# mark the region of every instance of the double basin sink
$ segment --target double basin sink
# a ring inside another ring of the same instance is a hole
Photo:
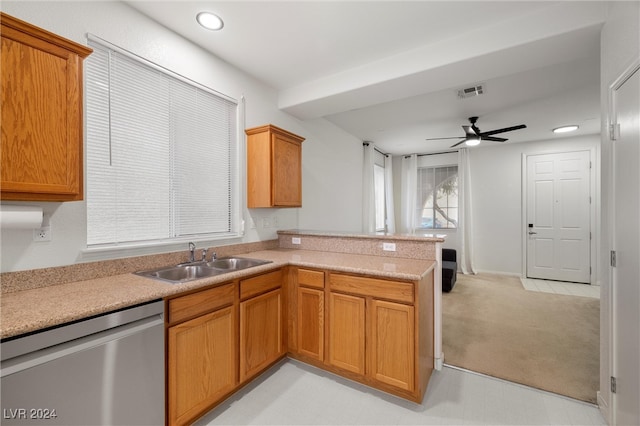
[[[207,262],[205,261],[185,263],[172,266],[167,266],[150,270],[136,272],[135,274],[142,276],[160,280],[174,284],[187,282],[198,279],[214,276],[245,269],[273,262],[266,260],[238,257],[224,257]]]

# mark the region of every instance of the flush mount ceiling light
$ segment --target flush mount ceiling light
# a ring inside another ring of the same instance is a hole
[[[556,128],[553,129],[553,132],[556,133],[562,133],[571,132],[576,130],[580,127],[577,125],[567,125],[569,126],[564,126]]]
[[[200,12],[196,17],[197,22],[203,27],[208,30],[217,31],[223,29],[224,23],[220,17],[213,13],[209,12]]]

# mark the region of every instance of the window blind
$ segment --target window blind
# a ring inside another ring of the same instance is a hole
[[[170,240],[182,237],[218,237],[234,235],[238,212],[235,203],[237,183],[237,103],[197,84],[103,42],[90,38],[89,44],[95,51],[86,62],[87,178],[87,242],[89,246]]]

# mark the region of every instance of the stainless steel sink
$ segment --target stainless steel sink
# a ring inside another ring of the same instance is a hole
[[[213,268],[227,270],[237,270],[244,269],[255,266],[271,263],[271,261],[256,259],[236,257],[226,257],[222,258],[216,259],[210,262],[206,263],[207,266]]]
[[[271,261],[256,259],[236,257],[226,257],[207,262],[196,262],[163,267],[150,270],[134,272],[135,274],[146,277],[160,280],[174,284],[184,283],[198,279],[219,275],[260,265],[271,263]]]

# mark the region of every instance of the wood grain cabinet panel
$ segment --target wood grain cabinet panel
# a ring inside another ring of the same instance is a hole
[[[283,304],[282,289],[277,289],[265,294],[249,299],[240,303],[240,383],[244,382],[261,372],[280,358],[285,355],[283,320]]]
[[[371,305],[372,330],[370,341],[371,367],[371,376],[376,380],[409,391],[414,391],[414,375],[415,371],[414,362],[414,344],[415,340],[414,325],[414,307],[397,303],[376,300],[372,300]]]
[[[310,357],[319,361],[324,361],[324,291],[312,288],[299,287],[297,301],[297,349],[300,354]]]
[[[360,375],[365,375],[365,298],[330,292],[329,297],[329,333],[328,364]]]
[[[284,207],[302,207],[302,201],[302,144],[304,138],[272,125],[267,125],[245,130],[247,137],[247,208]]]
[[[237,385],[237,347],[236,306],[230,306],[168,328],[168,424],[179,425],[189,424],[213,406],[219,400],[234,390]]]
[[[82,61],[91,53],[91,49],[2,13],[1,18],[1,57],[0,88],[1,144],[0,176],[1,198],[7,200],[70,201],[83,199],[83,161],[82,92],[83,82]]]

